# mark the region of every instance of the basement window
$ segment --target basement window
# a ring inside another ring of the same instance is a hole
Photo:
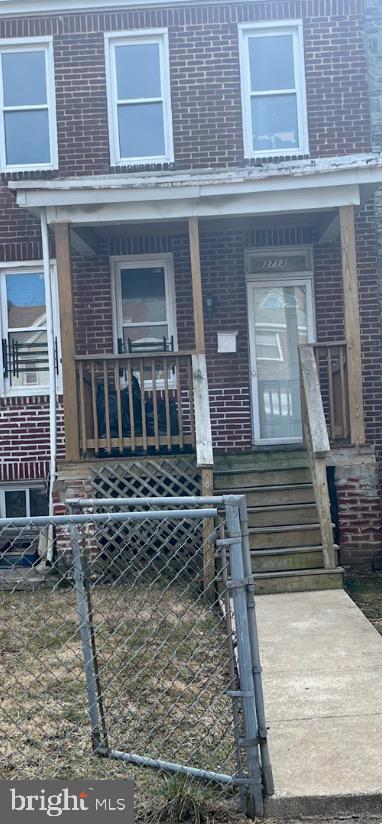
[[[53,49],[53,42],[51,38],[44,39],[26,38],[21,40],[0,40],[0,104],[1,108],[0,131],[1,170],[10,172],[58,168]]]
[[[47,492],[43,486],[39,485],[25,487],[18,485],[8,484],[0,489],[0,513],[2,518],[35,517],[44,516],[48,514],[49,509]]]
[[[242,24],[239,28],[242,101],[244,151],[246,157],[296,156],[308,153],[308,140],[302,23],[288,24],[278,23],[274,25],[270,23],[254,25]]]
[[[169,162],[173,161],[173,146],[168,45],[167,30],[150,32],[129,34],[117,37],[107,34],[105,40],[111,165],[131,165]]]

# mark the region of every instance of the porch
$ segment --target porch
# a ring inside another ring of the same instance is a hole
[[[325,468],[336,451],[362,450],[365,440],[364,390],[368,409],[373,408],[373,387],[363,380],[359,307],[359,272],[365,277],[364,310],[369,312],[373,238],[365,203],[382,174],[379,166],[356,159],[342,163],[293,164],[278,175],[255,169],[216,174],[132,176],[101,180],[11,183],[21,205],[41,211],[47,250],[47,226],[53,228],[60,310],[64,401],[65,461],[59,465],[59,479],[82,475],[81,464],[99,473],[105,465],[125,465],[126,478],[133,463],[186,456],[194,465],[192,485],[198,475],[202,494],[211,494],[225,458],[247,454],[252,474],[265,469],[262,456],[284,448],[300,450],[299,464],[291,458],[291,469],[310,473],[308,480],[295,484],[299,498],[271,508],[269,525],[256,498],[259,478],[246,480],[252,518],[258,516],[272,537],[278,575],[292,559],[279,555],[290,547],[308,554],[315,569],[338,570]],[[372,347],[366,338],[367,370],[379,367],[380,345],[376,335]],[[289,526],[290,507],[297,508],[302,521]],[[296,552],[291,568],[301,565],[303,553]],[[256,540],[253,551],[268,552],[267,546]],[[233,468],[238,475],[248,476],[247,469]],[[379,515],[373,514],[374,536]],[[377,537],[372,551],[380,552]],[[286,535],[294,525],[300,532]],[[369,418],[370,433],[376,422]]]

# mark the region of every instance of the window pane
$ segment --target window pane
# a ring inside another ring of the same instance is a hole
[[[6,52],[2,54],[2,62],[4,101],[4,106],[37,105],[47,103],[47,98],[45,64],[45,51],[25,51],[18,52]]]
[[[306,343],[308,338],[307,296],[305,285],[288,286],[272,285],[268,287],[255,287],[254,292],[256,355],[261,438],[301,437],[301,409],[298,346],[302,343]],[[264,334],[270,339],[275,333],[276,328],[281,350],[278,359],[269,358],[273,347],[264,347]]]
[[[5,491],[5,501],[6,517],[11,518],[22,517],[26,517],[27,514],[26,509],[26,494],[25,490],[14,490],[10,491]]]
[[[260,91],[290,89],[295,87],[293,47],[293,35],[276,35],[274,36],[262,36],[249,38],[249,54],[251,91]]]
[[[10,384],[13,388],[37,385],[42,385],[47,386],[49,383],[48,364],[47,333],[44,331],[33,331],[20,333],[20,332],[8,334],[8,367]]]
[[[129,269],[121,271],[122,307],[124,323],[166,322],[165,274],[163,268],[148,268]]]
[[[36,517],[43,516],[48,514],[48,497],[44,489],[32,488],[30,490],[30,513],[31,517]]]
[[[30,274],[12,274],[6,275],[6,287],[8,314],[8,329],[36,326],[44,326],[46,322],[45,297],[44,281],[43,274],[37,273]]]
[[[47,110],[6,112],[4,113],[5,122],[6,161],[8,165],[18,165],[44,163],[50,163],[49,118]]]
[[[115,48],[118,99],[132,99],[161,97],[160,61],[159,46],[158,42],[149,44],[134,44],[119,46]]]
[[[150,103],[148,104],[138,104],[122,105],[118,107],[118,112],[120,147],[121,158],[157,157],[165,155],[165,147],[163,121],[163,103]]]
[[[138,343],[147,343],[149,348],[149,344],[161,342],[162,344],[164,336],[168,342],[168,326],[164,324],[159,326],[148,326],[150,325],[135,327],[124,327],[123,334],[124,332],[124,339],[127,345],[128,339],[134,342]]]
[[[297,148],[299,144],[296,95],[272,95],[272,96],[251,97],[253,146],[255,150],[285,150]]]

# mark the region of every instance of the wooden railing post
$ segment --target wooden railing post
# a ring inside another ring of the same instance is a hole
[[[80,457],[79,434],[79,423],[75,353],[73,294],[70,241],[70,227],[68,223],[58,223],[54,225],[59,303],[61,338],[64,406],[65,450],[67,461],[78,461]]]
[[[349,409],[351,444],[356,445],[365,444],[365,430],[363,396],[361,344],[358,287],[354,206],[341,206],[340,211],[343,288],[344,320],[347,350],[348,381],[349,389]]]
[[[326,459],[330,454],[330,447],[323,406],[313,346],[303,345],[300,350],[302,417],[304,440],[310,465],[321,532],[324,566],[327,570],[337,567],[335,549],[334,547],[326,469]]]
[[[200,255],[199,222],[197,217],[192,217],[188,220],[192,282],[196,358],[193,363],[194,400],[196,435],[197,465],[201,470],[201,478],[202,496],[213,496],[213,460],[212,437],[205,353],[205,337]],[[214,527],[213,521],[203,520],[204,573],[204,586],[207,598],[214,599],[213,584],[215,575],[214,547],[208,542],[208,538]]]
[[[197,465],[201,471],[201,478],[202,496],[213,496],[213,454],[208,384],[205,354],[193,354],[192,361],[196,444]],[[215,559],[214,554],[214,545],[207,541],[214,528],[214,520],[203,519],[203,574],[205,594],[209,600],[214,600]]]

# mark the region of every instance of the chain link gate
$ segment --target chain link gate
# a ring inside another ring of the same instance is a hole
[[[54,528],[59,549],[48,590],[36,584],[21,592],[14,586],[1,593],[1,614],[5,613],[15,649],[10,665],[15,676],[12,700],[0,692],[0,769],[4,777],[58,776],[65,761],[67,777],[77,777],[82,768],[93,777],[123,774],[123,769],[134,769],[138,790],[147,795],[158,790],[156,780],[172,773],[185,780],[213,787],[215,797],[227,798],[239,790],[242,808],[252,815],[263,812],[263,794],[273,793],[272,773],[268,754],[245,501],[240,495],[217,498],[115,499],[71,502],[71,515],[0,522],[0,537],[13,530],[21,543],[34,530]],[[215,577],[207,592],[203,591],[203,558],[212,549],[215,555]],[[39,689],[47,673],[56,671],[54,713],[44,686]],[[93,762],[86,742],[84,709],[85,689],[90,717]],[[58,653],[44,647],[44,624],[52,625]],[[59,732],[57,749],[52,743],[55,722],[65,726],[65,735]],[[206,518],[215,527],[205,545],[202,538]],[[34,609],[40,617],[29,632],[27,617]],[[19,713],[24,695],[29,707]],[[38,730],[48,724],[48,738]],[[31,698],[33,671],[36,694]]]

